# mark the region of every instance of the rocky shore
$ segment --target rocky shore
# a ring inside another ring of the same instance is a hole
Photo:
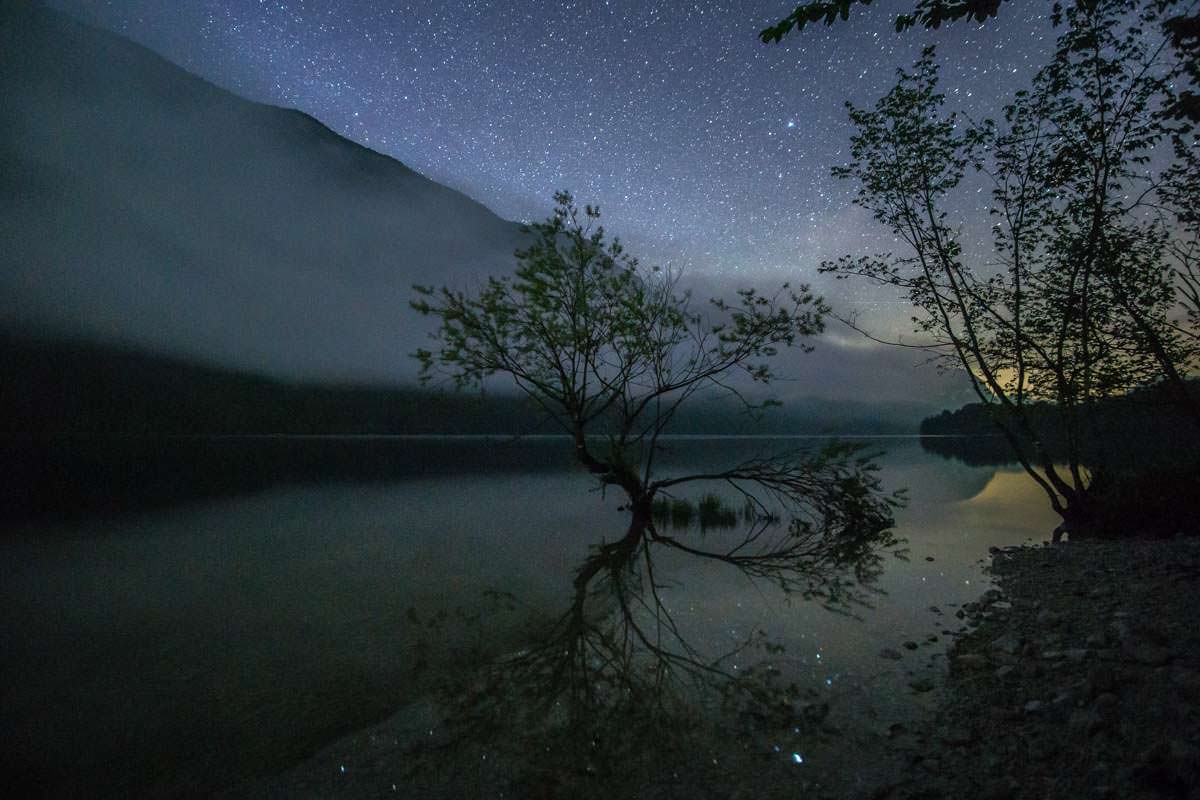
[[[1194,800],[1200,797],[1200,541],[1179,539],[1168,541],[1085,542],[992,550],[992,569],[999,586],[957,612],[971,627],[950,648],[950,668],[936,716],[896,742],[907,762],[898,780],[886,780],[865,792],[870,798],[1015,798]]]

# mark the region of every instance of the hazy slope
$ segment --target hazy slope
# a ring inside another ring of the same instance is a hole
[[[508,269],[520,232],[476,202],[335,134],[304,113],[248,102],[179,68],[137,44],[28,3],[0,0],[0,258],[0,325],[121,342],[293,377],[376,379],[412,374],[404,354],[417,342],[416,323],[406,306],[412,282],[462,281],[474,275]]]

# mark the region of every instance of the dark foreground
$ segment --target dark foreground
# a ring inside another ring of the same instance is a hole
[[[798,769],[727,742],[706,752],[652,752],[622,774],[601,779],[581,763],[576,770],[559,768],[535,781],[512,784],[513,764],[488,763],[488,747],[474,749],[414,783],[393,782],[412,753],[403,742],[434,733],[438,712],[429,706],[415,707],[378,727],[346,740],[283,778],[246,788],[242,796],[443,797],[466,792],[497,797],[792,797],[914,800],[918,798],[1195,800],[1200,797],[1200,662],[1200,540],[1092,542],[995,550],[992,568],[1000,586],[955,613],[968,625],[951,649],[945,686],[921,696],[932,700],[923,719],[857,730],[824,725],[818,760],[825,768]]]
[[[1200,798],[1200,628],[1200,541],[1178,539],[1171,541],[1085,542],[1052,547],[1011,548],[993,553],[993,571],[1000,585],[967,610],[977,626],[955,643],[940,715],[907,742],[909,765],[902,780],[879,786],[871,797],[906,798],[1131,798]]]

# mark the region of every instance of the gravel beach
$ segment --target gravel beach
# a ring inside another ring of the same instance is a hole
[[[1200,541],[1179,539],[1168,541],[1077,542],[1056,546],[1009,548],[992,552],[992,572],[1000,585],[960,611],[972,629],[954,644],[937,714],[899,744],[908,764],[897,781],[883,781],[865,795],[873,798],[1084,799],[1200,798]]]

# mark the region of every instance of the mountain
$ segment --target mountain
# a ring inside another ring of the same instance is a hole
[[[375,381],[412,375],[407,354],[419,341],[421,322],[406,307],[412,283],[468,282],[475,276],[510,269],[521,230],[462,194],[430,181],[399,162],[343,138],[304,113],[247,101],[175,66],[142,46],[24,0],[0,0],[0,267],[0,326],[58,336],[119,344],[290,378]]]
[[[422,343],[430,322],[408,309],[412,283],[447,284],[467,289],[487,275],[512,272],[521,226],[503,220],[469,198],[419,175],[398,161],[346,140],[303,113],[247,101],[188,72],[137,44],[26,0],[0,0],[0,294],[0,331],[119,347],[292,382],[394,385],[412,380],[416,366],[408,354]],[[962,385],[915,369],[907,352],[862,347],[825,336],[814,353],[781,356],[780,374],[797,379],[776,388],[792,406],[812,395],[894,401],[955,397]],[[859,404],[838,401],[812,411],[837,415],[835,430],[860,429]],[[690,281],[698,296],[729,294],[727,280]],[[911,419],[933,409],[895,409]],[[826,430],[825,419],[805,425]]]

